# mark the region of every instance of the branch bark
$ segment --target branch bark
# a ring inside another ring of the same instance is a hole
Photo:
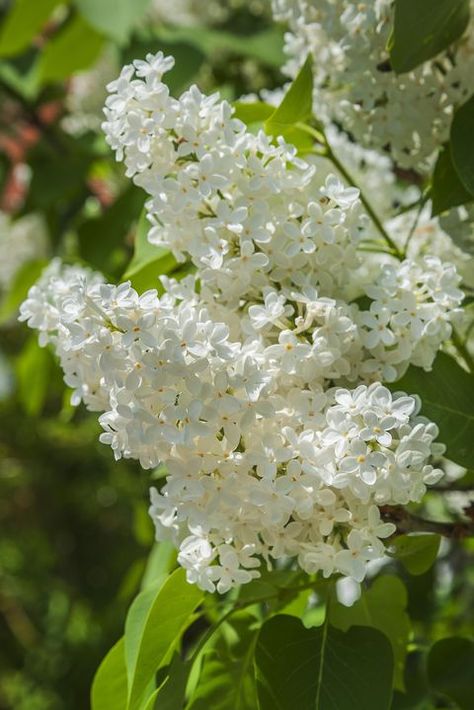
[[[445,537],[460,540],[470,536],[474,536],[474,520],[446,522],[428,520],[411,513],[401,506],[387,506],[381,507],[381,516],[385,522],[391,522],[395,524],[399,533],[420,532],[432,532],[440,534]]]

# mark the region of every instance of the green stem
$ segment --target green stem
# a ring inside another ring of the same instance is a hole
[[[474,373],[474,360],[467,348],[465,344],[461,339],[458,333],[453,329],[451,340],[453,344],[457,351],[464,361],[470,373]]]
[[[404,254],[392,239],[387,232],[372,206],[361,189],[359,187],[360,199],[365,208],[366,211],[377,229],[382,236],[396,258],[400,260],[404,260]],[[350,185],[357,186],[357,183],[337,157],[333,152],[329,145],[327,143],[327,157]]]
[[[222,624],[229,619],[232,614],[253,605],[265,602],[279,597],[283,592],[296,593],[314,588],[317,580],[313,580],[297,587],[282,588],[276,589],[274,593],[266,596],[236,602],[224,615],[208,628],[198,642],[188,660],[195,660],[212,637]]]
[[[357,186],[357,183],[332,150],[323,132],[303,123],[298,123],[297,127],[312,136],[321,147],[320,150],[314,150],[316,154],[326,158],[333,164],[349,185]],[[402,260],[405,258],[405,254],[399,248],[389,235],[383,225],[377,214],[359,186],[360,199],[373,223],[389,247],[392,253],[397,259]]]

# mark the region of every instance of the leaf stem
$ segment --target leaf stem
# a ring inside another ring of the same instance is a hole
[[[372,221],[379,232],[389,247],[392,253],[397,259],[402,260],[405,258],[405,254],[396,244],[389,235],[386,230],[377,214],[362,190],[343,164],[335,154],[329,144],[326,136],[322,131],[304,123],[298,123],[297,127],[312,136],[322,149],[313,151],[317,154],[328,159],[345,179],[349,185],[358,187],[360,195],[360,199]]]

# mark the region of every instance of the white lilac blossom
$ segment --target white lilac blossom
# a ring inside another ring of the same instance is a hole
[[[428,485],[438,480],[442,473],[429,465],[430,456],[443,450],[435,442],[437,427],[418,415],[418,400],[400,393],[394,395],[380,384],[322,390],[313,383],[301,388],[272,364],[274,355],[260,343],[232,343],[227,326],[212,321],[196,295],[193,300],[177,285],[159,299],[156,290],[139,295],[128,284],[106,285],[93,273],[54,263],[32,289],[20,315],[41,332],[42,342],[53,342],[76,402],[82,399],[90,409],[103,412],[99,418],[104,431],[100,439],[111,446],[116,457],[137,458],[145,469],[164,464],[169,474],[160,492],[152,488],[151,512],[159,539],[171,539],[179,549],[179,561],[187,571],[189,580],[208,590],[224,592],[257,576],[262,560],[271,566],[276,560],[293,556],[307,573],[322,571],[326,577],[336,571],[362,581],[367,561],[384,556],[383,540],[394,532],[395,525],[382,522],[378,506],[420,500]]]
[[[289,59],[283,70],[293,78],[309,53],[313,56],[315,83],[314,101],[316,114],[320,120],[338,122],[364,146],[379,149],[389,146],[391,155],[398,165],[425,170],[430,164],[430,158],[448,137],[449,123],[454,107],[464,102],[471,94],[474,63],[472,39],[473,33],[469,31],[445,53],[440,54],[410,72],[398,75],[390,67],[387,44],[393,23],[393,0],[379,0],[363,3],[348,3],[343,0],[273,0],[274,17],[289,23],[284,46]]]
[[[463,297],[455,268],[431,256],[399,262],[389,255],[377,255],[371,279],[364,277],[357,249],[364,225],[356,189],[298,159],[294,147],[250,132],[233,117],[230,105],[193,87],[175,100],[161,79],[173,62],[159,53],[123,69],[120,78],[111,84],[104,127],[107,139],[133,179],[149,192],[150,242],[170,249],[179,260],[191,260],[197,271],[180,282],[163,277],[164,296],[153,290],[138,295],[129,284],[111,285],[92,272],[54,262],[28,294],[20,316],[40,332],[40,342],[53,344],[75,401],[101,413],[102,441],[111,446],[116,457],[135,458],[147,469],[163,464],[168,474],[161,490],[153,490],[151,511],[158,539],[171,539],[179,550],[178,559],[190,581],[220,593],[257,576],[262,561],[270,566],[282,558],[295,558],[305,572],[340,573],[361,581],[368,561],[384,556],[384,539],[394,533],[394,525],[381,521],[380,506],[418,501],[442,473],[430,465],[431,456],[440,454],[436,426],[419,415],[419,401],[403,393],[393,394],[379,381],[395,381],[412,362],[429,369],[441,342],[451,335],[451,322]],[[366,304],[348,301],[348,293],[365,294]]]
[[[2,258],[0,262],[0,293],[7,293],[16,275],[23,265],[30,261],[36,260],[45,257],[47,253],[47,237],[44,223],[39,215],[32,214],[16,219],[3,212],[0,212],[0,243],[2,250]]]

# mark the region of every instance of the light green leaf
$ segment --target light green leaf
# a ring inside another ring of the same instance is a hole
[[[126,620],[125,633],[125,654],[129,684],[128,710],[135,710],[139,708],[148,685],[157,670],[177,643],[190,621],[193,612],[205,595],[194,585],[187,584],[184,569],[177,569],[158,589],[150,588],[141,593],[133,603]]]
[[[458,637],[452,637],[440,640],[431,648],[428,658],[428,676],[431,687],[436,691],[454,700],[461,710],[472,710],[474,697],[474,642],[466,638]]]
[[[103,36],[99,34],[79,16],[70,21],[46,46],[39,60],[38,70],[40,81],[44,83],[62,81],[75,73],[88,68],[98,57],[102,49],[104,42]]]
[[[420,368],[411,366],[402,378],[391,386],[392,391],[402,390],[410,394],[419,394],[422,402],[422,413],[437,424],[440,431],[439,440],[447,446],[447,457],[465,468],[471,468],[473,463],[472,444],[474,440],[474,413],[472,405],[474,398],[474,377],[461,368],[453,358],[443,353],[439,353],[435,361],[431,372],[426,372]]]
[[[463,34],[469,22],[469,0],[403,0],[395,0],[394,28],[388,46],[392,68],[398,73],[408,72],[447,48]]]
[[[268,119],[274,112],[275,107],[262,101],[250,102],[238,101],[233,104],[235,111],[234,116],[248,125],[256,123],[261,123]]]
[[[16,362],[16,373],[18,389],[18,398],[25,412],[31,416],[37,416],[42,411],[50,385],[50,377],[53,365],[52,355],[47,348],[42,348],[38,344],[36,335],[31,335]]]
[[[91,706],[92,710],[121,710],[126,710],[127,688],[127,681],[124,652],[124,638],[122,637],[112,648],[105,657],[99,667],[95,675],[92,686],[91,695]]]
[[[2,24],[0,31],[0,56],[9,56],[17,54],[30,46],[33,39],[40,31],[50,16],[54,8],[61,2],[66,3],[68,0],[16,0],[6,18]]]
[[[211,652],[205,655],[200,676],[191,697],[187,710],[244,710],[254,710],[257,706],[256,684],[253,664],[255,647],[260,623],[258,615],[249,611],[241,610],[234,613],[220,628],[213,640],[214,646]]]
[[[0,325],[5,323],[11,318],[15,316],[21,304],[25,299],[29,289],[38,279],[47,264],[46,260],[36,260],[25,263],[18,271],[9,290],[0,305]]]
[[[467,191],[462,183],[454,166],[451,155],[450,145],[448,144],[439,154],[435,167],[432,179],[430,194],[432,201],[432,216],[436,216],[443,212],[460,205],[465,204],[474,200],[474,196]]]
[[[463,185],[470,194],[472,199],[474,199],[474,137],[473,133],[474,119],[474,94],[469,100],[456,110],[451,127],[451,153],[454,166]]]
[[[120,43],[125,43],[129,36],[133,28],[141,19],[151,1],[149,0],[74,0],[79,11],[86,21],[99,32],[114,39]]]
[[[391,555],[400,561],[410,574],[415,575],[420,575],[429,570],[436,560],[441,540],[440,535],[429,533],[418,533],[420,534],[400,535],[391,542]]]
[[[379,630],[385,634],[390,641],[394,657],[394,679],[395,687],[403,690],[404,686],[403,680],[407,646],[410,630],[410,620],[406,612],[407,600],[406,588],[401,580],[391,575],[384,575],[376,579],[368,590],[362,589],[361,598],[350,607],[346,607],[335,600],[330,605],[330,620],[332,624],[344,632],[354,625],[369,626]]]
[[[265,123],[265,129],[267,133],[274,135],[282,135],[297,123],[304,121],[312,115],[312,94],[313,88],[312,61],[309,55],[298,74],[286,93],[281,103],[268,118]]]
[[[177,554],[176,549],[171,542],[165,541],[161,541],[154,544],[149,555],[142,581],[142,589],[146,589],[163,581],[176,565],[176,560]]]
[[[345,633],[325,622],[324,627],[307,629],[299,620],[292,616],[281,615],[273,617],[264,623],[258,638],[255,656],[257,686],[260,710],[351,710],[388,710],[392,694],[393,656],[389,640],[378,630],[367,627],[353,627]]]
[[[242,658],[234,660],[227,656],[223,658],[219,652],[212,652],[206,655],[203,662],[203,667],[196,691],[189,705],[187,710],[232,710],[255,710],[257,703],[256,688],[253,667],[253,644],[250,644],[246,655]]]

